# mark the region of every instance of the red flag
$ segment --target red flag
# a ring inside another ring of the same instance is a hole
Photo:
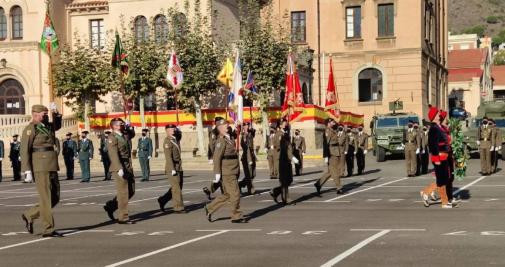
[[[336,120],[337,121],[340,116],[339,105],[339,101],[334,80],[333,70],[332,65],[332,60],[330,57],[330,71],[328,80],[328,84],[326,94],[325,110],[326,110],[328,116]]]
[[[286,84],[286,90],[284,102],[282,106],[282,115],[285,116],[289,114],[289,122],[293,122],[297,121],[301,119],[304,107],[303,95],[300,84],[299,77],[294,64],[293,56],[290,54],[288,57],[287,65]]]

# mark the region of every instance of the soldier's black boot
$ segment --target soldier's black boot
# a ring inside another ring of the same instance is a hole
[[[109,218],[114,221],[115,220],[114,215],[114,211],[110,206],[106,204],[106,205],[103,206],[103,208],[106,212]]]
[[[212,217],[210,216],[212,216],[209,212],[206,204],[204,207],[206,216],[208,221],[211,222],[212,222]]]
[[[316,189],[317,195],[320,196],[321,196],[321,186],[318,180],[314,185]]]
[[[25,223],[25,227],[30,234],[33,234],[33,222],[29,222],[25,215],[23,213],[22,218],[22,219]]]
[[[160,210],[163,212],[165,212],[165,203],[163,203],[162,197],[159,197],[157,200],[159,204]]]
[[[204,186],[203,191],[207,196],[208,200],[212,200],[211,196],[211,192],[206,186],[205,188]]]

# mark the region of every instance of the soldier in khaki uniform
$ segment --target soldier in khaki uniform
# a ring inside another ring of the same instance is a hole
[[[329,163],[328,169],[314,185],[316,188],[317,194],[320,195],[321,193],[321,188],[330,178],[334,180],[337,194],[343,194],[341,183],[342,168],[343,166],[341,162],[344,161],[345,163],[345,156],[347,152],[348,148],[347,136],[344,132],[342,125],[337,127],[337,132],[335,129],[336,123],[332,120],[328,122],[327,128],[325,133],[327,142],[327,147],[322,149],[327,151],[327,156],[324,161]]]
[[[117,209],[119,213],[117,222],[120,224],[134,224],[134,222],[129,220],[128,211],[128,201],[135,193],[135,184],[131,158],[131,147],[129,139],[134,137],[135,135],[133,127],[125,127],[124,121],[119,118],[114,118],[111,122],[112,133],[108,138],[108,152],[111,163],[109,170],[112,174],[113,179],[115,180],[117,192],[117,196],[105,204],[104,209],[111,220],[114,220],[114,213]]]
[[[306,148],[305,139],[304,137],[300,135],[300,130],[296,129],[298,130],[295,130],[295,135],[292,140],[293,148],[293,155],[298,159],[299,163],[295,165],[295,173],[298,177],[301,173],[303,169],[303,156],[304,156],[306,152]]]
[[[213,155],[215,148],[215,146],[219,137],[219,134],[217,129],[216,126],[210,131],[209,135],[208,154],[209,164],[213,164]],[[203,190],[209,200],[211,200],[211,194],[214,193],[217,189],[221,189],[222,194],[223,192],[221,181],[220,181],[216,183],[212,180],[209,186],[210,187],[204,187]],[[215,125],[217,121],[223,120],[223,118],[221,117],[215,117]]]
[[[219,137],[216,143],[213,155],[213,162],[215,178],[214,182],[222,181],[223,190],[223,194],[215,198],[211,203],[206,205],[205,208],[206,216],[209,222],[212,222],[211,215],[228,202],[231,207],[231,223],[242,223],[246,222],[240,210],[240,192],[237,180],[240,173],[240,169],[238,157],[238,153],[236,149],[234,140],[231,138],[232,130],[223,118],[215,123],[219,133]]]
[[[420,136],[414,128],[414,124],[411,120],[408,124],[408,129],[405,130],[403,137],[403,143],[405,147],[405,157],[407,172],[408,177],[414,177],[416,173],[417,169],[417,156],[420,152]]]
[[[56,110],[56,105],[52,102],[53,118],[53,122],[49,123],[48,109],[42,105],[36,105],[32,106],[32,121],[25,128],[22,134],[21,151],[22,164],[21,169],[27,176],[26,180],[35,180],[37,191],[39,195],[39,203],[21,215],[28,233],[33,233],[33,221],[42,216],[43,226],[43,237],[62,236],[54,230],[54,220],[51,209],[59,202],[60,187],[57,173],[58,169],[58,162],[57,153],[55,150],[55,132],[61,128],[62,117]]]
[[[240,144],[242,149],[242,153],[241,160],[244,174],[244,178],[239,184],[240,192],[243,187],[247,187],[247,191],[249,195],[255,193],[255,189],[252,182],[256,175],[256,156],[254,150],[254,129],[250,129],[250,123],[243,123],[243,131],[240,139]]]
[[[368,134],[364,133],[362,125],[358,128],[358,132],[356,136],[357,150],[356,156],[358,175],[362,174],[365,168],[365,158],[367,153],[368,147]]]
[[[346,131],[348,138],[348,147],[347,154],[345,158],[346,163],[347,167],[347,177],[351,177],[353,175],[354,165],[354,160],[355,156],[357,153],[357,141],[356,134],[352,127],[347,127]]]
[[[479,145],[481,165],[481,172],[483,175],[487,175],[491,174],[491,150],[494,150],[493,144],[494,142],[493,130],[489,127],[488,123],[489,121],[487,117],[483,118],[481,127],[479,127],[477,138],[477,144]]]
[[[278,177],[280,185],[274,188],[270,191],[270,194],[276,203],[278,203],[277,199],[280,194],[282,201],[283,204],[290,204],[291,201],[289,195],[289,186],[293,183],[292,163],[296,164],[300,162],[293,156],[292,149],[291,138],[289,132],[289,125],[286,119],[284,119],[277,124],[277,130],[275,135],[273,144],[275,152],[274,156],[276,167],[278,171]]]
[[[169,200],[173,199],[173,211],[176,213],[185,213],[182,195],[183,174],[182,164],[180,143],[174,135],[176,126],[172,124],[165,126],[167,136],[164,141],[163,145],[165,158],[165,173],[168,177],[171,188],[162,196],[157,199],[161,210],[165,212],[165,206]]]
[[[274,149],[273,145],[276,128],[271,126],[269,134],[266,141],[266,147],[267,157],[270,174],[270,179],[277,179],[278,175],[278,173],[274,160]]]
[[[424,126],[420,134],[421,149],[420,150],[420,174],[426,174],[428,173],[429,157],[428,136],[429,129],[428,126]]]
[[[499,154],[502,150],[502,134],[501,129],[497,127],[495,122],[493,121],[495,133],[494,132],[495,140],[494,148],[495,155],[493,164],[493,168],[492,170],[493,172],[497,172],[497,170]],[[505,157],[505,155],[502,155],[502,157]]]
[[[346,162],[346,156],[348,153],[348,149],[350,141],[350,139],[346,132],[344,125],[339,125],[337,128],[337,133],[339,141],[339,144],[346,144],[345,147],[346,148],[344,154],[339,160],[341,175],[339,176],[343,177],[345,176]]]

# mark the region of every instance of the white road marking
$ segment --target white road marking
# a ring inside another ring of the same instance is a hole
[[[453,192],[453,196],[455,196],[459,194],[459,193],[467,188],[468,188],[473,185],[486,178],[488,176],[481,176],[481,177],[470,183],[458,189],[457,191]]]
[[[406,199],[389,199],[389,202],[397,202],[405,200]]]
[[[48,240],[53,239],[53,237],[46,237],[48,238],[43,238],[32,240],[14,244],[1,247],[0,248],[0,252],[1,250],[5,250],[7,249],[21,246],[34,243],[40,242]],[[74,235],[80,233],[84,232],[83,231],[79,231],[75,229],[69,229],[71,230],[62,231],[58,231],[61,233],[65,236],[69,236]]]
[[[383,230],[362,241],[361,242],[342,253],[337,256],[329,261],[320,266],[322,267],[331,267],[335,265],[346,258],[375,240],[391,232],[391,230]]]
[[[346,197],[363,192],[377,188],[379,188],[383,186],[398,182],[408,179],[408,177],[403,177],[405,178],[402,178],[388,182],[371,187],[364,189],[356,191],[351,192],[344,195],[339,196],[328,200],[325,201],[327,202],[331,202],[331,201],[340,199]]]
[[[500,199],[494,198],[490,198],[492,199],[488,199],[484,200],[486,202],[497,201]]]
[[[383,199],[367,199],[368,202],[375,202],[380,201]]]
[[[205,239],[223,234],[227,232],[229,232],[229,230],[222,230],[211,234],[209,234],[192,239],[179,243],[160,249],[147,253],[131,258],[115,263],[108,265],[105,266],[107,267],[114,267],[123,265],[132,262],[148,257],[167,251],[186,245],[192,243]]]

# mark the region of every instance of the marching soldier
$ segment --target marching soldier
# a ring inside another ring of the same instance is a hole
[[[256,157],[254,149],[254,129],[250,129],[250,123],[248,122],[243,124],[243,130],[240,143],[242,150],[242,155],[241,160],[243,168],[244,174],[244,178],[239,184],[240,192],[243,187],[247,187],[247,191],[249,195],[255,193],[255,189],[252,182],[256,175]]]
[[[118,218],[117,222],[120,224],[134,224],[134,222],[129,220],[128,211],[128,201],[135,193],[135,184],[131,158],[131,147],[128,139],[133,138],[135,134],[133,127],[126,126],[123,120],[119,118],[112,119],[110,124],[113,132],[108,138],[108,152],[111,163],[109,170],[111,172],[116,184],[117,196],[113,199],[107,202],[103,208],[107,213],[108,217],[112,220],[114,220],[114,211],[119,210]]]
[[[501,152],[502,146],[502,134],[501,129],[497,127],[495,122],[493,121],[495,133],[495,151],[495,155],[494,159],[493,172],[497,172],[498,160],[499,156],[499,152]],[[505,154],[504,156],[502,152],[502,158],[505,158]]]
[[[347,153],[345,159],[347,167],[347,177],[351,177],[353,174],[354,164],[354,160],[355,156],[357,153],[357,140],[355,132],[354,132],[352,127],[348,127],[346,131],[348,139],[348,148]]]
[[[339,159],[340,169],[341,172],[340,177],[344,177],[345,176],[346,162],[346,156],[348,153],[349,137],[346,133],[345,135],[345,129],[343,125],[340,125],[337,127],[337,131],[339,139],[339,143],[345,143],[345,151],[343,156]]]
[[[165,126],[167,136],[164,141],[163,145],[165,157],[165,172],[171,187],[164,195],[158,198],[158,201],[161,211],[165,212],[165,205],[171,200],[173,200],[173,209],[174,213],[185,213],[182,195],[183,175],[180,143],[173,134],[175,134],[176,126],[172,124]]]
[[[35,179],[36,186],[39,196],[39,203],[25,212],[22,216],[26,228],[28,232],[33,234],[33,221],[41,216],[43,223],[43,230],[42,237],[58,237],[63,236],[54,230],[54,220],[51,209],[59,202],[60,189],[57,171],[58,169],[58,163],[57,154],[54,148],[55,144],[55,132],[61,128],[62,117],[57,111],[53,102],[51,109],[53,113],[53,122],[49,123],[48,108],[42,105],[36,105],[32,106],[32,121],[23,130],[21,146],[22,167],[22,171],[28,177],[24,180],[30,181]]]
[[[21,167],[20,154],[21,144],[18,140],[18,135],[16,134],[14,135],[13,136],[13,140],[10,145],[10,151],[9,156],[13,170],[13,181],[20,181],[21,179]]]
[[[216,127],[219,133],[219,137],[216,143],[213,155],[213,162],[215,178],[214,182],[216,183],[222,180],[223,194],[215,198],[211,203],[206,205],[205,208],[206,216],[209,222],[212,222],[212,214],[225,204],[229,203],[231,207],[231,223],[242,223],[246,222],[240,210],[240,192],[237,181],[240,171],[238,156],[238,152],[236,150],[235,143],[231,137],[232,130],[223,118],[216,122]]]
[[[104,168],[104,172],[105,176],[104,181],[112,180],[111,179],[111,172],[110,174],[109,169],[111,162],[108,153],[108,138],[111,133],[110,131],[105,131],[103,136],[101,137],[100,141],[100,145],[99,152],[101,156],[101,160]]]
[[[147,136],[147,135],[149,131],[148,129],[143,129],[142,132],[142,137],[139,138],[137,152],[138,157],[142,172],[142,177],[141,182],[149,181],[150,173],[150,167],[149,162],[152,156],[153,150],[152,140]]]
[[[4,144],[3,140],[0,140],[0,182],[1,182],[3,177],[2,172],[2,165],[4,154]]]
[[[295,131],[295,136],[294,136],[292,141],[293,147],[293,154],[297,159],[299,162],[299,164],[295,164],[295,173],[298,177],[300,175],[303,168],[303,156],[304,156],[306,152],[306,148],[305,139],[304,137],[300,135],[300,130],[298,129],[296,130]]]
[[[414,123],[410,120],[408,124],[408,129],[404,131],[403,141],[405,148],[405,157],[408,177],[414,177],[416,173],[417,169],[417,156],[420,152],[420,136],[414,128]]]
[[[291,140],[289,132],[290,131],[288,121],[284,118],[277,126],[277,130],[275,135],[273,144],[275,152],[274,155],[274,159],[278,173],[278,177],[280,185],[274,188],[270,191],[270,194],[276,203],[279,203],[277,199],[279,195],[281,195],[282,203],[285,204],[290,204],[291,201],[289,195],[289,187],[293,181],[292,167],[291,163],[298,164],[298,160],[293,156]]]
[[[66,139],[63,143],[63,155],[66,168],[67,181],[68,180],[73,180],[74,178],[74,161],[78,156],[77,147],[77,143],[71,138],[72,136],[72,132],[71,134],[70,132],[66,134]]]
[[[494,140],[493,132],[491,128],[488,124],[489,121],[487,117],[484,117],[481,126],[478,131],[477,140],[477,145],[479,145],[480,152],[481,168],[481,172],[483,175],[487,175],[491,174],[491,151],[494,150],[493,144]]]
[[[214,127],[209,134],[208,156],[209,162],[211,164],[213,164],[213,156],[215,148],[215,146],[219,137],[219,133],[217,129],[217,122],[225,119],[221,117],[215,117],[215,125]],[[220,188],[222,193],[223,193],[223,191],[221,181],[217,182],[217,184],[214,180],[210,183],[210,187],[205,187],[204,186],[203,191],[206,195],[209,201],[210,199],[211,201],[211,194],[215,192],[216,190]]]
[[[343,194],[341,183],[341,179],[342,170],[341,172],[342,165],[341,163],[344,159],[348,149],[347,135],[343,131],[343,126],[337,126],[338,131],[335,131],[336,123],[334,120],[328,120],[327,123],[327,128],[325,133],[326,143],[326,147],[323,148],[323,152],[325,161],[329,164],[328,169],[314,185],[319,196],[321,195],[321,188],[330,178],[334,180],[337,194]]]
[[[266,141],[266,147],[267,157],[270,175],[270,179],[277,179],[278,174],[275,163],[274,162],[274,152],[273,143],[276,129],[275,128],[275,127],[270,126],[270,131]]]
[[[420,173],[423,174],[428,174],[429,156],[428,135],[429,130],[427,126],[423,126],[422,132],[420,132],[420,143],[421,145],[419,157],[420,157]]]
[[[81,135],[82,140],[79,140],[78,147],[78,154],[81,170],[81,183],[85,183],[90,182],[90,160],[92,160],[94,152],[93,142],[86,137],[90,133],[87,131],[83,131]]]
[[[368,145],[368,136],[367,134],[363,132],[363,128],[364,127],[360,126],[358,128],[358,132],[356,137],[357,149],[356,158],[358,171],[358,175],[362,174],[365,168],[365,158],[367,153]]]

